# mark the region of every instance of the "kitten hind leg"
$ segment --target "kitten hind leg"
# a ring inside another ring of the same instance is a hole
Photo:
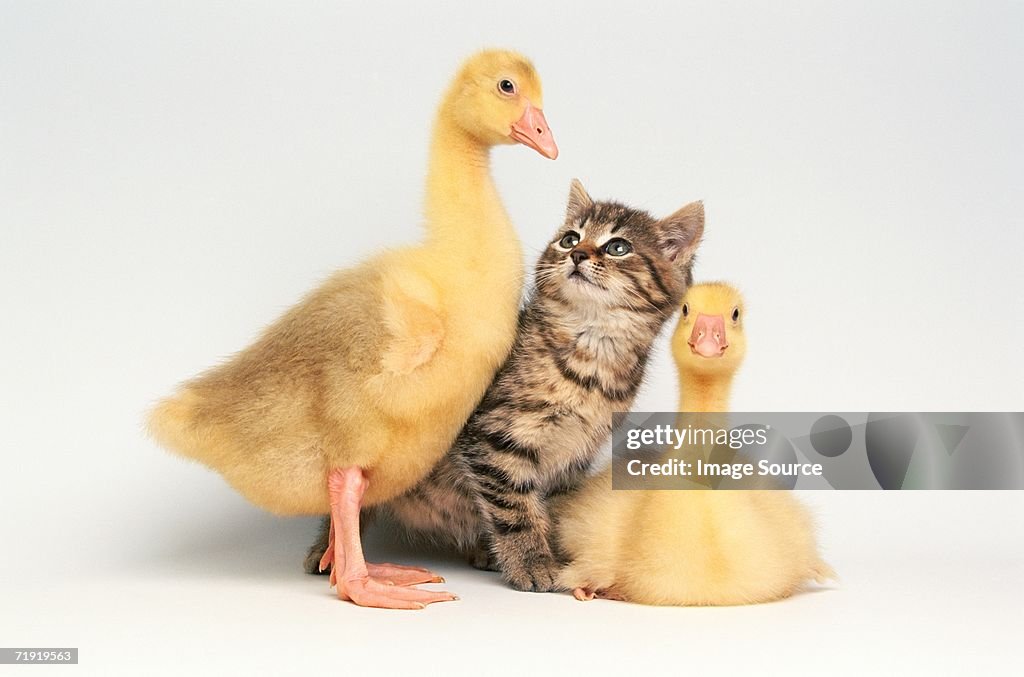
[[[324,516],[321,522],[320,529],[315,541],[311,546],[303,563],[303,568],[305,573],[313,575],[325,575],[329,574],[330,564],[328,560],[326,567],[322,568],[324,556],[328,549],[330,538],[330,527],[331,523],[330,516]]]
[[[469,553],[469,561],[470,565],[477,569],[487,571],[500,572],[500,568],[496,560],[491,551],[489,538],[483,534],[477,541],[475,545]]]

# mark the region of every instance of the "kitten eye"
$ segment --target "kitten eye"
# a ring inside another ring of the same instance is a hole
[[[570,231],[564,235],[559,242],[559,246],[565,249],[570,249],[576,246],[580,241],[579,234],[574,231]]]
[[[498,82],[498,88],[501,93],[508,95],[512,95],[516,93],[516,87],[514,82],[508,79],[503,79]]]
[[[689,313],[689,310],[688,303],[684,303],[682,307],[682,316],[684,319],[688,317]]]
[[[605,252],[611,256],[618,257],[624,256],[632,252],[632,247],[629,242],[620,238],[616,238],[607,243],[604,248]]]
[[[739,321],[740,313],[738,307],[737,307],[733,309],[732,316],[732,320],[734,323]]]

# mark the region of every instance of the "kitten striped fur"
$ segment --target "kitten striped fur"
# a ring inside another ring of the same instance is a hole
[[[552,525],[548,509],[552,498],[578,487],[610,433],[612,412],[628,410],[641,383],[654,340],[678,306],[690,280],[693,257],[703,231],[703,206],[696,202],[659,221],[644,212],[611,202],[593,202],[579,183],[573,182],[566,222],[538,261],[534,290],[520,315],[517,334],[511,353],[449,451],[426,478],[408,492],[380,507],[395,521],[414,533],[422,533],[473,554],[474,565],[498,569],[515,589],[535,591],[554,591],[560,566],[551,547]]]

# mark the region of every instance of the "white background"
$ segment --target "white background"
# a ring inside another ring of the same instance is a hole
[[[563,154],[553,163],[519,146],[494,152],[495,177],[532,261],[560,221],[570,177],[579,176],[595,197],[617,198],[660,214],[703,198],[709,219],[696,277],[734,280],[748,296],[749,355],[733,396],[735,410],[1021,410],[1024,406],[1022,211],[1024,4],[1018,2],[658,3],[534,3],[505,3],[3,3],[0,7],[0,502],[0,646],[80,646],[79,674],[325,671],[507,672],[596,669],[803,672],[1003,672],[1019,668],[1024,596],[1024,496],[1018,492],[818,493],[806,497],[818,513],[825,556],[843,576],[840,585],[770,606],[727,609],[663,609],[517,593],[455,559],[370,540],[369,556],[435,566],[463,600],[412,614],[359,609],[333,599],[324,579],[304,576],[299,567],[316,521],[267,515],[248,505],[211,472],[160,451],[141,434],[142,411],[174,384],[232,353],[330,271],[417,236],[428,133],[438,95],[462,58],[481,46],[512,46],[531,56],[545,81],[545,112]],[[674,409],[675,381],[664,340],[636,409]]]

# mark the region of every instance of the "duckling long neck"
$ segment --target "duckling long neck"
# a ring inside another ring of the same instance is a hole
[[[449,328],[444,345],[451,352],[458,355],[464,383],[476,385],[477,390],[466,384],[467,410],[457,415],[467,417],[493,376],[494,371],[506,357],[514,339],[523,278],[522,247],[498,194],[490,173],[489,148],[459,129],[442,111],[435,126],[427,178],[425,210],[427,232],[425,244],[419,250],[422,268],[434,283],[444,306],[444,315]]]
[[[425,202],[428,246],[447,256],[459,256],[461,266],[495,265],[494,255],[500,252],[515,259],[507,264],[521,271],[521,252],[519,242],[492,178],[490,168],[490,148],[459,128],[442,110],[435,124],[429,162]]]
[[[716,374],[680,369],[679,374],[680,394],[678,412],[728,412],[734,372]]]

